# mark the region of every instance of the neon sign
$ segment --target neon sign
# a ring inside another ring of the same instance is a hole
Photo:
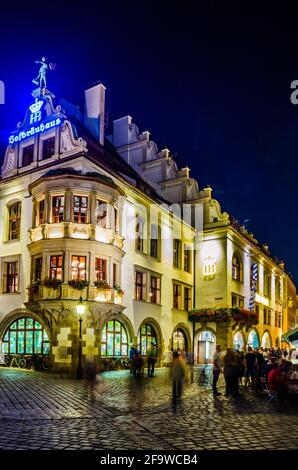
[[[40,100],[39,102],[37,98],[36,97],[35,103],[32,104],[29,108],[31,112],[30,119],[30,124],[32,124],[40,121],[42,116],[41,109],[44,103],[44,101]]]
[[[29,129],[25,131],[21,131],[16,135],[11,135],[9,138],[9,143],[12,144],[20,142],[27,138],[46,131],[54,127],[58,126],[62,123],[62,119],[58,117],[51,120],[45,123],[41,123],[41,124],[37,126],[33,126]]]

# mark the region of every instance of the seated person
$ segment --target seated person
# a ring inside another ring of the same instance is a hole
[[[276,394],[279,402],[284,403],[288,395],[288,389],[285,381],[285,377],[283,371],[283,367],[281,363],[278,367],[276,367],[269,372],[268,377],[268,385],[269,391]]]

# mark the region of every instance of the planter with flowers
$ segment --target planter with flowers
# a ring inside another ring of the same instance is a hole
[[[118,284],[114,284],[113,286],[114,294],[114,299],[115,303],[120,304],[122,303],[122,297],[124,294],[124,292]]]
[[[94,281],[94,283],[95,288],[96,286],[97,291],[97,295],[94,299],[98,301],[108,302],[112,302],[112,298],[113,290],[109,284],[104,280],[98,280]]]
[[[212,308],[193,309],[189,315],[189,320],[192,321],[205,323],[210,322],[229,322],[233,321],[232,327],[233,329],[239,324],[248,328],[258,323],[258,315],[253,311],[247,309],[235,307],[231,308],[227,307],[216,307]]]

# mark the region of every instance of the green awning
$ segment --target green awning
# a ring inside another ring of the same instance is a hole
[[[286,342],[290,342],[297,341],[298,339],[298,328],[293,329],[283,334],[281,338],[281,341]]]

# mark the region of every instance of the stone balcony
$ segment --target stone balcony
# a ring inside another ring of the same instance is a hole
[[[116,246],[122,250],[124,238],[116,231],[110,228],[105,228],[92,224],[81,224],[70,222],[62,222],[60,223],[43,224],[29,230],[30,234],[30,238],[32,243],[42,240],[48,239],[69,238],[87,240],[92,240]]]
[[[104,303],[122,305],[122,297],[123,295],[112,288],[104,289],[99,289],[96,287],[91,285],[82,290],[75,289],[66,284],[62,284],[56,289],[50,288],[43,285],[37,285],[28,289],[28,298],[29,302],[59,300],[79,300],[81,296],[83,300],[95,302],[99,304]]]

